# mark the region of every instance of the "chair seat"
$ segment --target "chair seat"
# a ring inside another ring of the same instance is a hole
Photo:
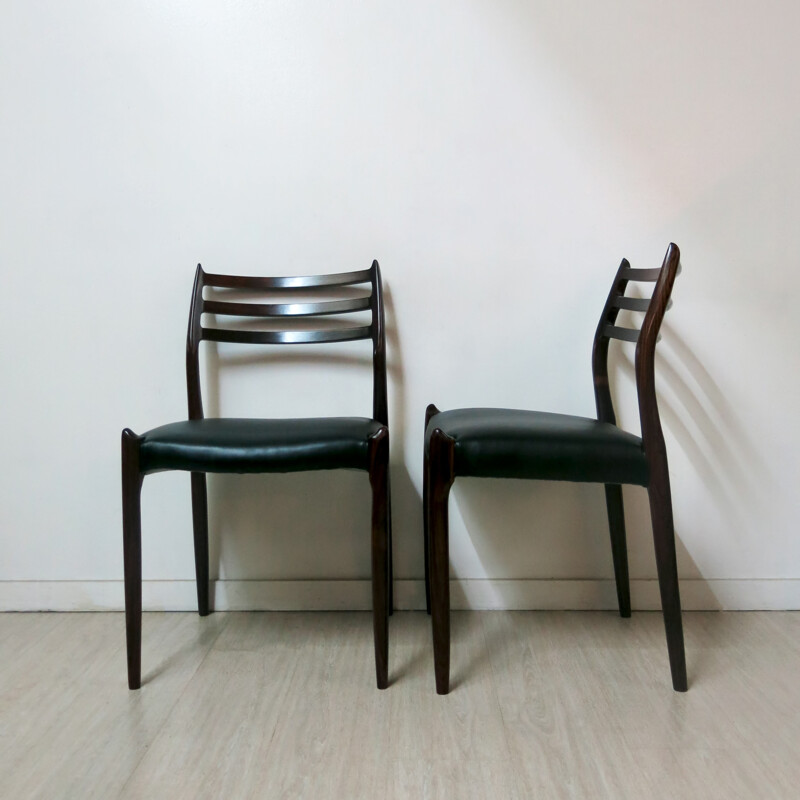
[[[534,411],[504,409],[474,408],[444,411],[431,418],[426,431],[425,446],[427,450],[432,432],[437,428],[454,440],[454,473],[464,476],[515,478],[648,485],[649,470],[641,439],[613,425],[588,418]]]
[[[380,422],[371,419],[350,417],[331,417],[325,418],[275,419],[253,419],[231,418],[192,420],[168,424],[143,433],[140,445],[140,468],[143,473],[167,469],[203,472],[259,473],[264,472],[287,472],[343,468],[368,470],[368,439],[383,427]]]

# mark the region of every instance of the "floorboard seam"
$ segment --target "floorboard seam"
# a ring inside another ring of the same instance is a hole
[[[516,766],[516,760],[512,752],[508,736],[508,725],[503,710],[503,706],[500,700],[497,685],[497,677],[493,660],[490,655],[489,664],[492,690],[498,705],[502,722],[502,731],[508,755],[509,762],[512,766],[512,770],[515,787],[519,798],[524,798],[524,788],[521,784],[521,777]],[[484,641],[484,645],[488,651],[489,644],[486,633],[485,625],[486,615],[482,614],[480,620],[480,625],[482,634]]]
[[[148,743],[120,789],[117,798],[123,797],[125,791],[147,755],[151,747],[156,741],[170,719],[175,709],[195,677],[215,646],[222,633],[230,622],[230,616],[226,614],[224,622],[203,656],[199,661],[195,669],[187,679],[183,688],[177,695],[168,712]]]

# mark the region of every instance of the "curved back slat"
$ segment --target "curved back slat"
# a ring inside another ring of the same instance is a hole
[[[640,312],[647,312],[650,302],[650,298],[645,298],[627,297],[623,295],[618,295],[613,298],[612,303],[614,307],[623,310],[628,310]]]
[[[366,310],[370,309],[370,295],[358,298],[342,300],[335,300],[313,303],[268,304],[259,303],[239,302],[203,300],[203,312],[212,314],[248,317],[315,316],[319,316]]]
[[[627,281],[648,282],[656,282],[660,275],[662,269],[643,269],[627,267],[619,270],[618,277]]]
[[[613,325],[606,325],[603,331],[603,336],[609,339],[614,339],[634,343],[638,343],[640,336],[640,330],[635,328],[630,328]],[[657,337],[657,341],[660,341],[661,337],[660,332]]]
[[[622,295],[615,295],[612,301],[612,305],[617,308],[623,310],[627,310],[639,312],[647,312],[651,301],[650,298],[629,297]],[[667,309],[672,308],[672,299],[670,298],[667,304]]]
[[[210,341],[249,344],[307,344],[339,342],[370,338],[371,334],[371,326],[360,326],[356,327],[325,330],[299,331],[252,331],[206,328],[202,329],[203,339]]]
[[[285,277],[255,277],[202,273],[202,286],[217,290],[237,289],[236,300],[220,299],[219,293],[215,292],[213,299],[199,298],[199,314],[208,314],[224,318],[214,320],[213,326],[201,326],[198,333],[201,340],[250,344],[306,344],[347,341],[370,338],[377,311],[373,306],[374,282],[374,269],[353,272],[311,276]],[[267,292],[278,300],[312,289],[314,295],[323,297],[338,289],[365,283],[371,284],[369,293],[356,297],[325,299],[313,302],[243,302],[239,299],[242,292],[262,293]],[[287,330],[244,331],[224,319],[232,316],[250,318],[304,318],[307,323],[304,330],[295,330],[287,325]],[[371,310],[373,318],[369,325],[358,324],[332,328],[329,324],[315,323],[315,318],[352,314]]]
[[[636,343],[639,339],[640,331],[635,329],[613,325],[606,325],[603,330],[603,336],[623,341]]]
[[[268,277],[227,275],[207,273],[198,264],[193,291],[187,339],[187,384],[190,419],[201,419],[203,415],[199,370],[199,345],[201,341],[264,345],[319,344],[371,339],[373,343],[374,401],[374,417],[386,425],[388,421],[386,393],[384,316],[379,265],[375,260],[370,269],[341,273],[307,276]],[[286,318],[286,323],[271,322],[266,330],[244,329],[238,321],[227,321],[232,317],[271,320]],[[276,302],[248,302],[241,299],[242,292],[272,296]],[[360,294],[361,290],[343,290],[359,284],[369,284],[367,293]],[[297,302],[297,295],[308,295],[311,289],[313,302]],[[225,300],[225,290],[235,290],[235,300]],[[203,297],[206,286],[213,290],[213,297]],[[203,314],[213,316],[210,324],[203,324]],[[291,324],[302,320],[303,328]],[[352,314],[361,315],[360,319],[346,316]],[[369,314],[368,325],[364,320],[364,314]]]
[[[213,287],[258,290],[311,288],[341,286],[370,282],[372,278],[372,270],[362,270],[353,272],[308,276],[293,276],[277,277],[243,276],[204,273],[204,285]]]

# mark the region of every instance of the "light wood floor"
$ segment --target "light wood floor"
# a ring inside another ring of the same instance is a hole
[[[362,613],[218,613],[204,619],[185,613],[144,614],[143,689],[130,693],[126,687],[123,616],[119,614],[0,614],[0,795],[4,798],[152,798],[159,800],[214,798],[458,798],[646,798],[800,798],[800,613],[686,613],[685,618],[690,691],[682,695],[671,691],[661,615],[641,612],[626,621],[610,613],[471,612],[453,614],[453,690],[447,698],[435,695],[428,616],[422,613],[397,613],[390,622],[390,689],[375,690],[370,615]]]

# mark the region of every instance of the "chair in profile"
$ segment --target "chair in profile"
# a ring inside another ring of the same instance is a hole
[[[141,681],[141,525],[140,494],[144,476],[162,470],[190,471],[198,604],[200,616],[209,613],[209,566],[206,473],[263,473],[339,469],[363,470],[368,473],[372,491],[372,525],[371,548],[373,618],[377,684],[380,689],[388,684],[388,617],[392,605],[391,526],[389,487],[389,451],[384,314],[380,268],[376,260],[369,269],[346,273],[300,277],[249,277],[206,273],[198,264],[191,301],[186,352],[188,420],[161,426],[138,436],[128,429],[122,431],[122,494],[128,679],[131,690],[139,688]],[[203,341],[282,345],[372,340],[373,400],[372,418],[346,417],[283,419],[204,418],[199,371],[199,343]],[[260,318],[271,330],[255,330],[237,325],[235,318]],[[270,302],[250,302],[256,296],[267,295]],[[204,323],[203,315],[214,315],[208,328]],[[297,297],[307,300],[314,294],[314,302],[296,302]],[[207,286],[215,298],[203,297]]]
[[[631,612],[622,491],[622,484],[640,485],[648,489],[657,566],[673,686],[676,691],[686,691],[687,682],[667,455],[658,410],[654,379],[654,354],[660,328],[681,263],[678,246],[670,244],[660,269],[632,269],[627,260],[621,261],[594,336],[592,366],[597,419],[523,410],[476,408],[441,411],[431,404],[426,411],[423,490],[427,608],[432,618],[436,687],[439,694],[449,693],[450,629],[448,501],[451,486],[457,476],[598,482],[604,484],[620,615],[627,618]],[[636,343],[635,370],[642,438],[618,428],[609,386],[608,351],[610,338]],[[628,297],[624,294],[629,281],[655,282],[651,298]],[[616,326],[618,314],[623,309],[645,313],[640,329]]]

